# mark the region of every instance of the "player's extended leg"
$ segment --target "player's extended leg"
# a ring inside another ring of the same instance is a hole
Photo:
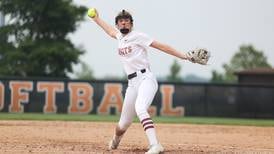
[[[137,91],[132,87],[128,87],[126,91],[125,97],[122,109],[122,113],[121,114],[120,119],[117,126],[116,125],[115,132],[113,138],[110,142],[109,145],[109,149],[117,149],[122,137],[123,136],[127,129],[131,124],[133,120],[133,119],[136,115],[135,108],[135,103],[137,95]]]
[[[156,93],[158,88],[158,85],[156,79],[153,77],[148,77],[144,80],[143,80],[138,90],[138,95],[136,100],[135,109],[138,117],[140,121],[143,126],[145,132],[149,141],[150,146],[150,150],[146,153],[159,153],[164,151],[163,147],[161,145],[158,141],[156,135],[156,133],[153,122],[148,112],[148,109],[151,104]]]

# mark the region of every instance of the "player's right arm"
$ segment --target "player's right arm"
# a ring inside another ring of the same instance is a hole
[[[118,31],[113,27],[104,21],[100,18],[97,10],[96,9],[96,13],[95,17],[91,18],[92,19],[94,20],[96,24],[100,26],[109,36],[115,39],[116,39],[116,35],[118,34]]]

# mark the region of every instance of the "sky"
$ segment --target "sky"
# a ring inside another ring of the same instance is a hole
[[[149,49],[149,58],[152,70],[157,77],[164,77],[168,75],[172,64],[174,60],[178,61],[181,68],[180,76],[194,75],[210,79],[213,69],[223,73],[222,65],[229,62],[233,55],[238,51],[240,45],[251,44],[258,50],[263,51],[267,58],[269,63],[274,66],[274,0],[172,0],[168,1],[164,0],[130,0],[132,1],[118,0],[113,1],[105,0],[72,0],[77,5],[82,5],[91,8],[93,7],[97,9],[101,18],[108,23],[115,27],[114,18],[122,9],[128,10],[132,14],[134,21],[134,30],[146,33],[156,40],[169,45],[182,52],[186,52],[196,48],[205,48],[211,52],[211,58],[208,65],[204,66],[181,60],[177,58],[152,48]],[[88,64],[93,71],[96,78],[100,78],[108,76],[124,76],[123,67],[116,52],[118,44],[116,40],[109,37],[102,29],[86,16],[84,22],[81,22],[76,32],[70,35],[71,40],[76,46],[84,49],[86,53],[80,57],[82,61]]]

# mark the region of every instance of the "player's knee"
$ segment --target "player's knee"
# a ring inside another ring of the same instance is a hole
[[[137,116],[139,116],[143,114],[147,113],[147,110],[145,106],[141,105],[136,103],[135,105],[135,109]]]

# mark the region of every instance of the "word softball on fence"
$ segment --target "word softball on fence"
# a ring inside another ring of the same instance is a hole
[[[92,83],[86,82],[73,82],[51,81],[16,81],[10,80],[4,84],[0,80],[0,111],[4,109],[5,105],[9,106],[8,107],[8,112],[15,113],[21,113],[25,112],[24,106],[29,105],[35,106],[35,104],[43,104],[41,111],[44,113],[58,113],[58,103],[64,103],[64,99],[68,101],[64,104],[67,104],[65,111],[71,114],[88,114],[94,110],[96,114],[103,115],[110,114],[111,108],[117,115],[121,112],[123,101],[123,83],[107,83],[109,82],[101,83],[104,89],[101,93],[101,98],[95,100],[99,100],[96,104],[94,101],[94,96],[95,94],[99,95],[97,91],[98,85],[94,87]],[[184,116],[184,107],[182,106],[173,107],[173,103],[174,85],[166,85],[162,84],[159,89],[161,100],[160,98],[160,102],[155,102],[149,109],[150,115],[157,115],[157,108],[159,108],[159,114],[163,116]],[[59,95],[59,99],[55,98]]]

